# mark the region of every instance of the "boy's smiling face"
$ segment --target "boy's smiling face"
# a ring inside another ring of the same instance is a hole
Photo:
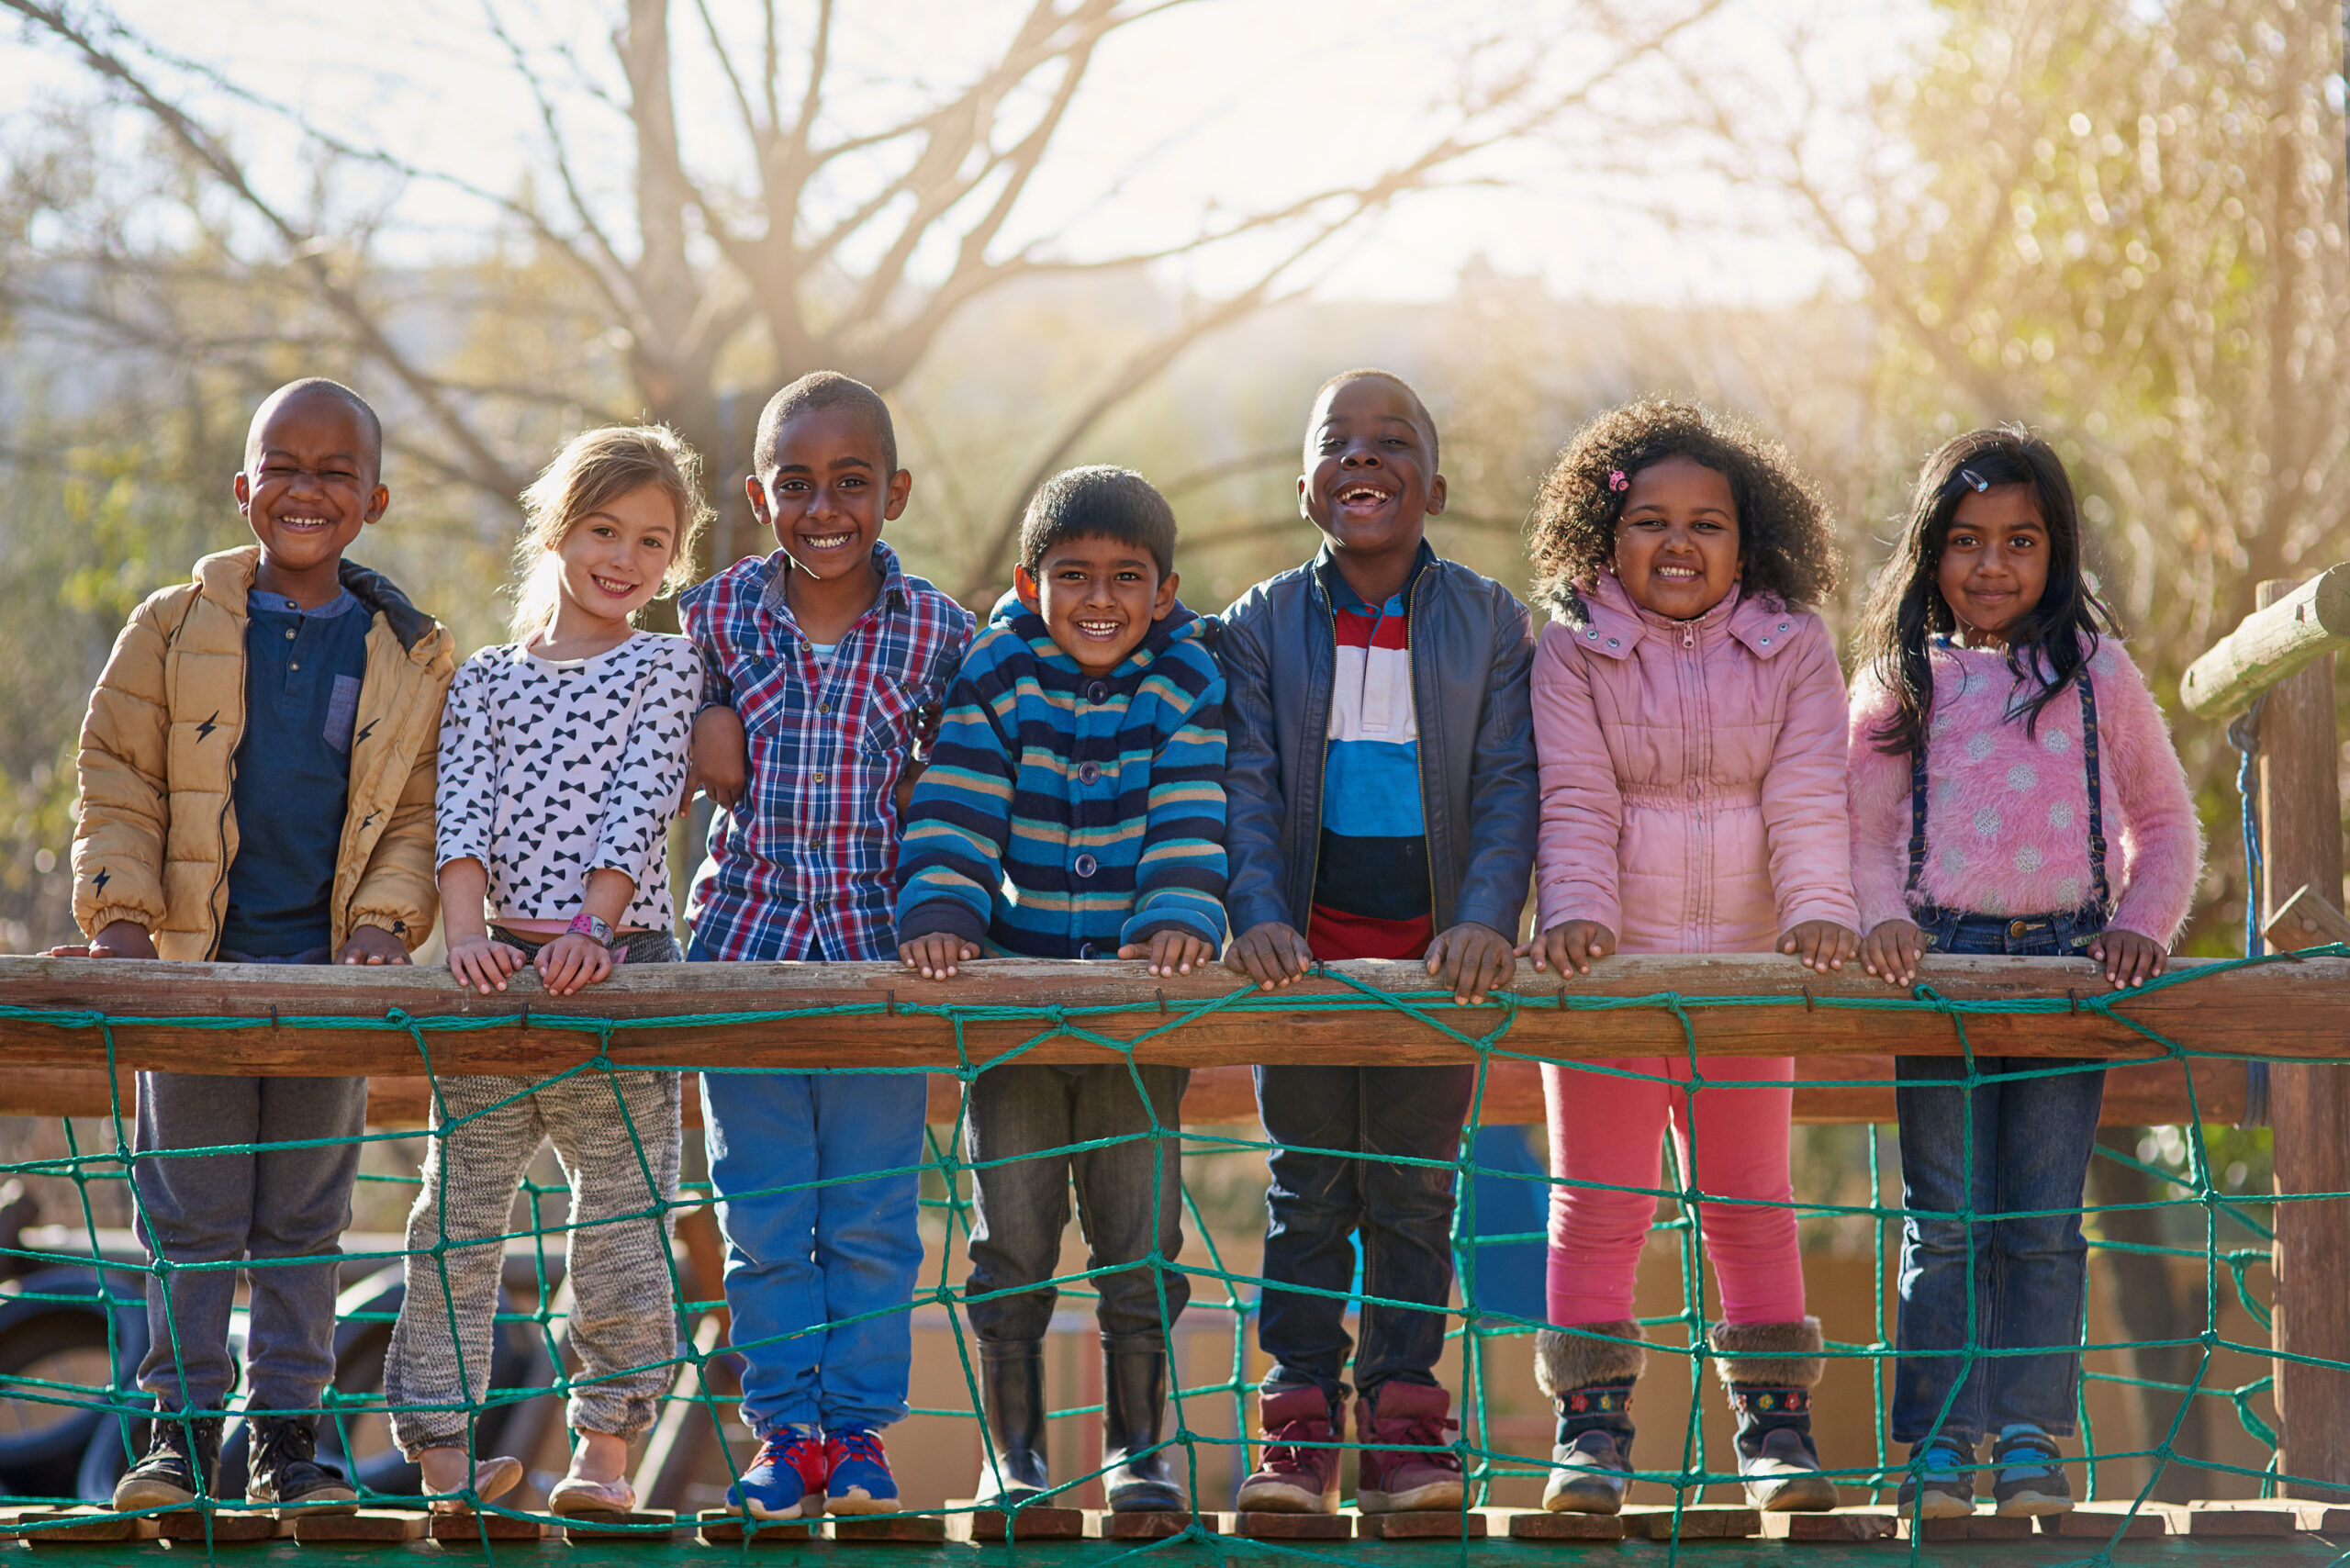
[[[334,569],[343,552],[386,508],[389,494],[379,479],[380,456],[357,410],[339,397],[319,391],[287,396],[267,413],[249,442],[246,468],[234,480],[235,498],[262,547],[265,566],[294,576]]]
[[[1434,471],[1434,435],[1406,388],[1382,375],[1363,375],[1343,382],[1326,392],[1314,409],[1304,446],[1305,471],[1299,480],[1300,510],[1327,536],[1336,551],[1368,557],[1416,553],[1427,516],[1443,510],[1447,482]]]
[[[1179,575],[1170,571],[1162,579],[1149,550],[1106,535],[1083,535],[1049,545],[1033,573],[1024,566],[1015,568],[1015,589],[1023,604],[1043,619],[1056,645],[1091,677],[1113,673],[1140,644],[1155,622],[1171,610],[1177,596]]]
[[[885,448],[871,422],[853,409],[836,407],[808,411],[787,420],[778,431],[767,471],[745,483],[750,503],[762,524],[773,528],[779,544],[801,568],[819,579],[836,578],[867,565],[885,522],[899,518],[906,504],[912,477],[907,470],[890,471]]]

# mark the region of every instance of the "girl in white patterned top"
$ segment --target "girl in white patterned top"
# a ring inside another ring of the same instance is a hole
[[[695,454],[666,428],[610,427],[575,437],[523,497],[530,523],[516,555],[522,580],[509,644],[482,650],[461,666],[443,715],[436,801],[439,876],[451,968],[457,980],[487,994],[528,963],[558,996],[603,980],[618,962],[677,961],[665,840],[684,792],[691,722],[701,693],[700,661],[686,638],[637,631],[632,618],[658,593],[688,582],[693,538],[706,521]],[[543,1140],[553,1138],[571,1191],[568,1336],[583,1370],[568,1390],[573,1462],[548,1499],[557,1514],[633,1509],[626,1446],[649,1428],[666,1387],[676,1338],[668,1242],[681,1141],[677,1073],[582,1070],[547,1081],[501,1074],[440,1077],[421,1191],[408,1225],[407,1292],[387,1357],[386,1387],[396,1439],[420,1467],[436,1511],[464,1511],[520,1482],[520,1462],[474,1451],[472,1414],[487,1393],[504,1233],[518,1183]]]

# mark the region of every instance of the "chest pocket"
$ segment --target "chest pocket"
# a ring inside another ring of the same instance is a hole
[[[865,720],[860,737],[860,749],[869,756],[878,757],[893,753],[910,755],[923,712],[935,697],[927,680],[884,676],[878,679],[867,700]]]
[[[734,705],[746,728],[754,734],[778,734],[787,703],[787,688],[792,674],[777,662],[746,654],[728,660],[725,671],[734,689]]]

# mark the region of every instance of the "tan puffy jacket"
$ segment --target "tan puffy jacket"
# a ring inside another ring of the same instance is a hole
[[[150,595],[118,638],[85,716],[79,748],[80,815],[73,852],[75,920],[90,936],[125,919],[146,927],[162,958],[205,961],[213,956],[228,905],[228,870],[240,843],[232,800],[235,758],[245,723],[247,597],[261,558],[257,545],[207,555],[196,564],[193,580]],[[350,792],[331,896],[331,945],[338,949],[357,925],[377,925],[414,949],[428,937],[437,911],[433,807],[438,725],[455,663],[453,637],[379,575],[344,560],[340,580],[373,615],[351,756]]]

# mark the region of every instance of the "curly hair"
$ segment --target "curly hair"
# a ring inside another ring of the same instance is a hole
[[[1683,456],[1724,475],[1730,484],[1743,559],[1740,578],[1746,591],[1765,593],[1790,606],[1818,606],[1835,588],[1841,561],[1822,496],[1781,445],[1744,423],[1695,404],[1651,397],[1617,407],[1593,418],[1569,442],[1543,480],[1528,529],[1538,598],[1569,620],[1583,618],[1580,589],[1593,583],[1614,560],[1624,492],[1610,487],[1611,474],[1629,476],[1662,460]]]

